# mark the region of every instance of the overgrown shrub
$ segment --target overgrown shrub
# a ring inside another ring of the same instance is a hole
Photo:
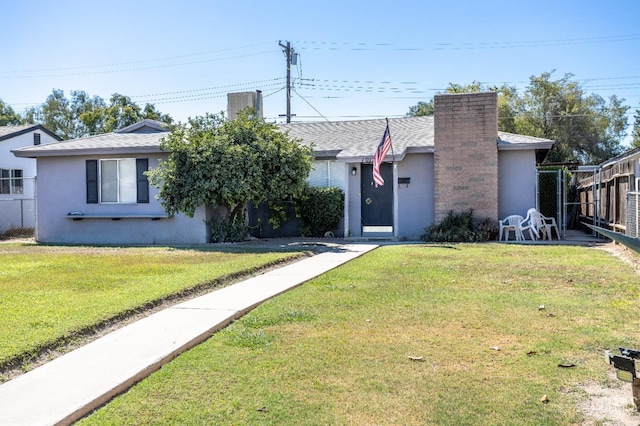
[[[496,222],[488,218],[483,220],[474,227],[473,210],[468,211],[454,215],[453,211],[449,211],[446,218],[439,224],[433,224],[425,229],[425,233],[421,237],[422,240],[429,242],[471,242],[486,241],[495,239],[498,234],[498,228]]]
[[[310,236],[319,237],[324,236],[326,232],[336,229],[343,216],[344,204],[344,193],[339,187],[313,187],[307,184],[300,195],[289,202],[268,201],[269,216],[267,221],[274,229],[278,229],[281,225],[291,218],[289,209],[293,207],[293,212],[300,222],[299,232],[301,236]]]
[[[214,243],[229,242],[236,242],[246,240],[248,235],[249,229],[241,214],[236,220],[232,222],[226,217],[212,217],[208,223],[210,230],[210,242]]]
[[[288,213],[287,204],[291,204],[290,202],[286,202],[274,201],[268,200],[268,207],[269,215],[267,220],[274,230],[279,228],[281,224],[285,223],[288,219]]]
[[[310,236],[319,237],[324,236],[326,232],[335,230],[343,216],[344,208],[344,193],[339,187],[312,187],[307,185],[299,199],[294,200],[294,208],[301,223],[301,227],[300,232],[302,236]]]

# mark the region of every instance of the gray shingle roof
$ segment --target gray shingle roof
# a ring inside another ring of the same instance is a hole
[[[13,134],[13,133],[17,133],[23,130],[26,130],[35,126],[31,125],[17,125],[15,126],[1,126],[0,129],[0,137]]]
[[[290,136],[301,140],[303,144],[313,146],[314,151],[320,156],[342,159],[359,159],[365,157],[372,157],[386,127],[386,119],[348,121],[295,123],[281,124],[277,127],[282,131],[289,132]],[[162,139],[169,132],[145,133],[110,133],[89,137],[18,149],[13,152],[20,157],[143,153],[160,153],[159,145]],[[404,117],[388,119],[395,159],[400,160],[408,153],[427,153],[434,151],[434,117]],[[551,140],[502,132],[498,132],[498,149],[550,149],[553,143]]]
[[[40,131],[46,133],[55,139],[61,140],[58,136],[41,125],[39,124],[26,124],[28,125],[4,126],[0,126],[0,141],[14,137],[32,131]]]
[[[337,158],[347,159],[351,158],[372,157],[385,131],[386,119],[370,120],[327,122],[297,123],[282,124],[278,127],[283,131],[289,131],[290,136],[301,139],[303,144],[312,145],[315,151],[338,151]],[[433,116],[427,117],[409,117],[388,119],[393,148],[397,160],[401,159],[406,153],[415,152],[434,152],[434,121]],[[553,143],[551,140],[502,132],[498,132],[498,149],[550,149]]]
[[[532,147],[535,149],[550,149],[554,142],[553,140],[535,137],[503,132],[498,132],[498,143],[499,149],[514,149]]]
[[[293,123],[278,125],[282,131],[289,131],[289,136],[301,139],[303,144],[313,146],[314,151],[339,151],[338,158],[353,158],[373,156],[377,146],[380,142],[386,127],[386,119],[327,122]],[[388,119],[394,154],[399,158],[408,152],[433,152],[433,117],[412,117],[410,118],[396,118]]]
[[[152,153],[161,152],[159,147],[161,139],[170,133],[166,132],[158,132],[156,133],[139,134],[133,133],[108,133],[79,139],[75,139],[38,146],[34,146],[18,149],[12,151],[16,156],[21,157],[58,156],[79,155],[114,154],[137,153]]]

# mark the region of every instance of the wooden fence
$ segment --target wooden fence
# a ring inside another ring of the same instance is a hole
[[[575,201],[578,206],[578,215],[581,222],[593,223],[599,226],[619,232],[625,233],[629,224],[628,220],[629,212],[628,193],[638,190],[640,150],[634,150],[603,163],[596,167],[581,167],[572,172],[573,176],[573,186],[575,190]]]

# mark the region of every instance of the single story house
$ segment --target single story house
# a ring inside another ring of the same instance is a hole
[[[385,185],[375,187],[372,177],[372,157],[386,127],[385,120],[371,120],[284,124],[279,127],[303,143],[313,146],[316,156],[309,182],[317,186],[338,186],[345,191],[344,220],[336,235],[351,237],[382,236],[399,239],[417,239],[427,226],[443,219],[450,210],[461,212],[473,209],[475,217],[496,219],[511,214],[523,214],[536,203],[536,168],[554,143],[550,140],[497,132],[497,93],[436,95],[434,117],[412,117],[389,119],[392,147],[380,169]],[[12,152],[19,158],[36,158],[38,163],[38,223],[35,236],[40,242],[114,244],[198,244],[207,242],[206,220],[211,216],[212,208],[201,206],[192,219],[183,215],[167,216],[156,197],[157,189],[148,185],[144,172],[169,155],[159,149],[160,140],[168,134],[161,123],[146,120],[116,132],[43,146],[17,149]]]
[[[392,146],[381,169],[385,184],[375,187],[372,174],[373,156],[385,130],[386,120],[369,120],[281,124],[280,128],[314,148],[316,161],[309,180],[313,186],[338,186],[344,190],[346,199],[343,229],[337,231],[340,235],[356,237],[381,236],[416,240],[432,222],[439,223],[450,211],[461,212],[473,209],[475,219],[491,218],[496,220],[515,213],[525,216],[528,209],[536,206],[537,168],[553,145],[552,140],[499,132],[497,124],[497,93],[488,93],[436,95],[434,101],[434,116],[394,118],[388,120]]]
[[[183,215],[168,216],[156,198],[157,189],[149,185],[144,172],[169,155],[160,149],[160,140],[169,133],[163,123],[151,120],[144,120],[112,133],[58,142],[53,144],[17,149],[12,152],[19,158],[36,158],[39,177],[37,181],[37,216],[36,241],[50,243],[107,244],[193,244],[206,243],[205,206],[198,210],[193,219]]]
[[[17,158],[10,151],[25,147],[43,145],[62,140],[58,136],[41,125],[30,125],[0,126],[0,233],[13,228],[33,228],[35,224],[35,205],[34,200],[35,192],[36,160],[29,158]]]

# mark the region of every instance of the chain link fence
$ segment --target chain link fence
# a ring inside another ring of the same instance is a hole
[[[626,217],[626,230],[625,234],[632,237],[640,237],[639,233],[640,212],[640,192],[630,191],[627,192]]]
[[[0,240],[15,238],[28,238],[33,237],[36,224],[35,193],[35,177],[22,177],[18,178],[2,178],[0,184]]]
[[[545,216],[555,218],[556,222],[561,229],[561,233],[565,234],[567,222],[567,201],[568,191],[566,170],[562,169],[558,169],[546,170],[542,169],[537,171],[537,210]]]

